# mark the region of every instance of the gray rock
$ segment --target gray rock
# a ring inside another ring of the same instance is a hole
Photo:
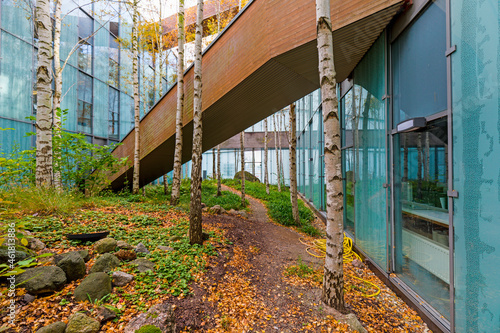
[[[14,258],[15,262],[21,261],[30,257],[34,255],[33,251],[30,250],[22,246],[16,246],[15,249],[15,256]],[[9,257],[9,251],[7,246],[0,246],[0,264],[8,263],[10,258]]]
[[[36,296],[28,294],[25,294],[23,297],[23,301],[27,303],[29,303],[33,302],[36,298]]]
[[[140,253],[142,253],[149,254],[150,252],[143,243],[139,243],[135,248],[135,252]]]
[[[113,272],[112,277],[112,284],[115,286],[124,286],[131,282],[133,280],[134,276],[130,274],[124,273],[126,272],[116,271],[118,272]]]
[[[103,323],[116,318],[117,316],[115,312],[103,306],[101,306],[97,308],[96,313],[97,318],[99,319],[101,323]]]
[[[352,330],[357,331],[360,333],[367,333],[367,330],[364,328],[355,315],[356,314],[351,313],[347,315],[346,314],[344,321],[344,322],[348,324]]]
[[[159,246],[157,247],[159,250],[166,251],[173,251],[173,249],[171,247],[167,246]]]
[[[90,259],[90,255],[88,250],[80,250],[76,251],[78,252],[84,261],[84,262],[88,262]]]
[[[137,259],[129,263],[139,266],[137,268],[142,274],[142,272],[146,272],[148,270],[154,270],[155,264],[152,262],[148,260],[144,259]]]
[[[29,269],[17,276],[16,283],[22,283],[21,286],[25,288],[29,294],[37,295],[39,294],[57,291],[63,287],[67,280],[64,271],[60,268],[56,266],[43,266]]]
[[[236,210],[232,209],[230,209],[228,213],[228,214],[233,215],[237,215],[238,213]]]
[[[68,324],[65,333],[95,333],[99,332],[100,327],[100,323],[99,321],[89,317],[82,313],[78,312],[70,316]]]
[[[80,284],[74,291],[74,296],[77,301],[89,301],[89,296],[92,301],[103,299],[102,298],[110,293],[112,289],[111,280],[107,274],[103,272],[96,272],[88,275]]]
[[[115,239],[111,238],[105,238],[98,241],[94,244],[94,248],[97,253],[106,253],[114,251],[117,246],[117,242]]]
[[[109,253],[104,253],[104,254],[98,257],[89,272],[89,273],[104,272],[108,272],[117,267],[120,265],[120,260],[115,256]]]
[[[134,247],[126,242],[121,240],[117,242],[117,247],[121,249],[128,250],[132,250]]]
[[[40,240],[37,238],[32,238],[28,239],[28,247],[33,250],[35,251],[39,251],[45,249],[46,245]]]
[[[248,213],[246,211],[242,210],[238,211],[237,210],[237,214],[244,218],[248,218]]]
[[[219,205],[213,205],[215,206],[211,207],[210,211],[214,214],[221,214],[221,206]]]
[[[66,276],[68,282],[80,279],[84,277],[86,272],[86,266],[84,261],[79,252],[74,251],[69,253],[61,258],[61,259],[57,261],[57,266],[61,268],[65,272]]]
[[[142,313],[128,323],[124,330],[124,333],[135,333],[137,330],[146,325],[153,325],[161,329],[162,333],[175,333],[176,329],[175,321],[174,312],[172,305],[166,303],[164,304],[158,304],[154,306],[145,313]]]
[[[227,212],[222,206],[221,209],[220,214],[226,214]]]
[[[36,333],[64,333],[66,329],[67,325],[63,322],[59,321],[43,327],[36,331]]]

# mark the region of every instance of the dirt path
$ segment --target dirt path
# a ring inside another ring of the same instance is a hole
[[[212,260],[206,273],[199,282],[193,285],[193,296],[175,301],[178,332],[282,332],[289,333],[302,331],[311,332],[351,332],[348,325],[339,323],[329,315],[320,300],[320,283],[311,284],[283,275],[289,265],[297,265],[299,259],[311,267],[320,268],[324,261],[308,254],[298,238],[304,237],[291,229],[269,222],[265,206],[255,198],[248,197],[251,213],[248,219],[227,215],[207,215],[203,217],[203,225],[205,229],[214,227],[224,230],[225,236],[230,242],[217,248],[218,256]],[[410,325],[405,318],[415,315],[392,292],[384,290],[383,297],[367,299],[369,309],[357,308],[364,300],[348,308],[357,313],[365,312],[368,317],[373,316],[370,312],[394,319],[386,328],[369,329],[370,332],[423,332],[424,325],[418,317]],[[394,308],[382,309],[388,298]],[[359,298],[355,300],[346,296],[351,303],[357,303]],[[224,189],[239,193],[238,191],[225,187]],[[402,311],[404,315],[399,314],[394,311]]]

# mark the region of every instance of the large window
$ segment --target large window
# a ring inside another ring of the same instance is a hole
[[[77,120],[77,130],[81,132],[88,133],[92,133],[92,107],[93,101],[92,90],[92,78],[82,72],[79,72],[78,79],[78,97]]]
[[[93,19],[81,10],[79,10],[78,27],[79,46],[78,53],[78,66],[80,70],[84,71],[89,74],[92,74],[92,65],[93,53],[92,49],[93,43]]]

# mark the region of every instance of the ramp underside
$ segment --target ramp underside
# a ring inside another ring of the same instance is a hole
[[[316,32],[314,0],[254,0],[237,18],[203,55],[203,152],[213,147],[313,91],[319,88],[318,59],[315,36]],[[339,83],[346,78],[401,7],[401,1],[356,1],[344,2],[333,0],[331,4],[334,41],[335,64]],[[175,134],[176,90],[174,85],[141,121],[140,128],[140,185],[145,185],[172,170]],[[183,163],[191,160],[192,133],[193,68],[189,68],[185,76],[185,108],[183,120]],[[130,164],[111,177],[112,187],[116,190],[122,188],[126,179],[131,185],[134,142],[134,133],[132,130],[113,153],[118,157],[128,157]]]

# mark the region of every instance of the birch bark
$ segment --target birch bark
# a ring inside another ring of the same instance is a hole
[[[300,225],[300,219],[298,207],[297,190],[296,160],[296,140],[296,121],[295,104],[291,104],[289,109],[290,127],[290,139],[289,148],[290,180],[290,194],[292,209],[292,214],[296,225]]]
[[[134,160],[133,177],[132,192],[137,195],[139,191],[140,153],[140,104],[139,85],[138,62],[138,35],[137,31],[138,23],[138,0],[132,0],[132,20],[133,22],[131,40],[132,38],[132,72],[133,86],[134,108],[134,139],[135,144],[134,149]]]

